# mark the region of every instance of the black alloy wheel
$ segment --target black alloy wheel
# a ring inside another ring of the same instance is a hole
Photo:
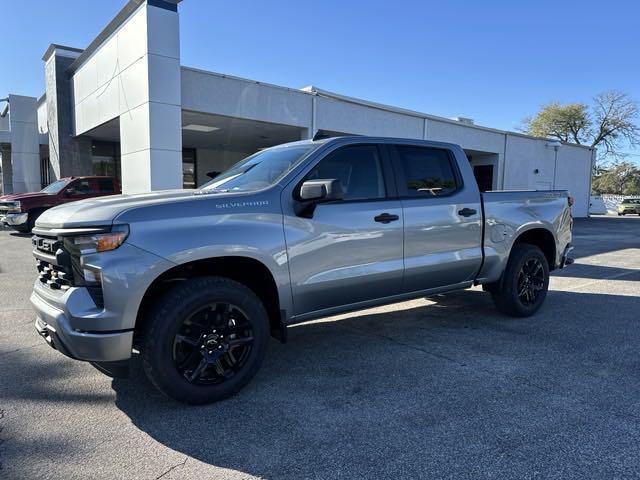
[[[173,359],[176,369],[189,383],[197,385],[206,385],[219,384],[233,377],[245,364],[250,355],[254,340],[252,327],[247,319],[247,315],[237,306],[227,303],[214,303],[199,309],[185,320],[174,338],[173,347]]]
[[[540,295],[545,286],[545,274],[544,267],[539,258],[533,257],[524,262],[518,276],[518,296],[523,305],[528,306],[536,304]]]
[[[483,287],[490,292],[497,308],[502,312],[515,317],[527,317],[533,315],[543,304],[547,294],[549,283],[549,265],[546,257],[538,246],[522,243],[513,246],[507,265],[500,281]]]
[[[140,331],[142,360],[145,372],[153,384],[166,395],[178,401],[193,404],[211,403],[232,396],[245,386],[256,374],[265,356],[270,338],[270,326],[268,314],[260,298],[245,285],[225,277],[197,277],[179,282],[157,299],[157,303],[145,319]]]

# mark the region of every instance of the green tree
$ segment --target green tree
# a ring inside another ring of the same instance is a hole
[[[595,193],[602,194],[640,195],[640,169],[630,162],[618,162],[602,170],[600,174],[595,175],[591,185]]]
[[[596,95],[591,106],[582,103],[562,104],[554,102],[543,107],[537,114],[532,117],[525,119],[523,131],[531,135],[558,139],[562,141],[598,148],[600,155],[600,160],[609,159],[620,159],[625,156],[621,149],[626,146],[634,147],[640,145],[640,127],[637,123],[640,113],[637,103],[624,93],[616,91],[610,91]]]

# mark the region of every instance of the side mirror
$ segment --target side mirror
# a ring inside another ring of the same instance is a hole
[[[75,196],[77,192],[76,192],[75,188],[67,188],[65,191],[65,195],[70,197]]]
[[[300,200],[307,202],[325,202],[342,199],[344,195],[341,182],[336,179],[323,179],[321,180],[306,180],[301,186],[299,196]]]
[[[323,179],[319,180],[307,180],[301,185],[298,197],[299,201],[295,203],[294,209],[296,214],[301,217],[310,218],[312,217],[317,204],[343,199],[344,195],[341,182],[336,179]]]

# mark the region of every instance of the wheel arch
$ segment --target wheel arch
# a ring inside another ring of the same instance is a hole
[[[286,341],[286,329],[284,325],[284,315],[282,303],[276,278],[269,268],[261,261],[248,256],[222,256],[198,259],[173,266],[159,274],[147,287],[141,299],[137,312],[134,333],[134,343],[139,345],[138,337],[144,329],[145,323],[148,319],[148,314],[153,307],[156,299],[177,283],[191,278],[209,276],[220,276],[236,281],[248,287],[259,297],[268,313],[272,335],[282,341]]]
[[[529,244],[538,247],[544,254],[549,265],[549,270],[554,270],[556,267],[557,249],[555,236],[551,230],[542,226],[532,226],[532,227],[518,233],[512,244],[511,249],[516,245],[521,244]]]

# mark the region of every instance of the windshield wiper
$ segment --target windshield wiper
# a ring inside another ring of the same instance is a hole
[[[222,193],[226,193],[230,191],[229,189],[209,189],[203,190],[205,189],[202,189],[194,191],[194,195],[205,195]]]

